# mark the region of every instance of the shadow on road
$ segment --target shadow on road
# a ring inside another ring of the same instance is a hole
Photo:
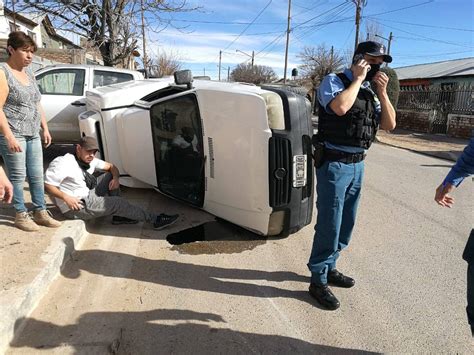
[[[44,350],[71,346],[76,354],[105,353],[120,354],[213,354],[217,353],[262,354],[317,353],[334,354],[367,354],[362,351],[314,344],[301,340],[284,336],[249,333],[221,327],[227,322],[219,315],[176,309],[160,309],[142,312],[92,312],[83,314],[74,325],[59,325],[30,318],[18,320],[14,339],[9,345],[16,348],[25,347]]]

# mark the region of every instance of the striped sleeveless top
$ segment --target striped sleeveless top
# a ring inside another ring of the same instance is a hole
[[[9,124],[10,128],[14,134],[19,134],[25,136],[34,136],[40,131],[41,117],[38,107],[41,97],[33,72],[28,68],[25,69],[29,80],[28,86],[23,84],[15,77],[6,63],[0,63],[0,68],[4,71],[9,89],[9,93],[3,106],[3,110]]]

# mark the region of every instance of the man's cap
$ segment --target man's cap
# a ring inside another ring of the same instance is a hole
[[[97,141],[94,137],[89,136],[85,136],[83,137],[82,137],[79,143],[79,144],[83,149],[88,150],[99,150],[99,147]]]
[[[354,54],[354,55],[359,54],[367,54],[373,56],[382,56],[384,62],[390,63],[392,62],[392,58],[390,55],[386,54],[386,49],[384,45],[380,43],[373,41],[365,41],[367,42],[363,42],[359,43]]]

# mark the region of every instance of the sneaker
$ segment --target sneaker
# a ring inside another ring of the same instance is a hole
[[[16,215],[14,224],[18,229],[29,232],[37,231],[40,229],[38,225],[34,222],[29,213],[25,212],[17,212]]]
[[[120,216],[113,216],[112,219],[112,223],[113,225],[130,224],[136,224],[140,221],[132,219]]]
[[[51,212],[45,209],[43,210],[37,210],[33,212],[33,219],[36,224],[39,225],[52,228],[56,228],[61,227],[62,223],[52,218],[52,216]]]
[[[153,222],[153,226],[155,230],[160,230],[170,225],[174,224],[177,220],[179,216],[178,214],[172,215],[161,214],[156,217],[154,224]]]

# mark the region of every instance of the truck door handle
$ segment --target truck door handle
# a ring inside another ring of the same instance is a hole
[[[81,107],[79,106],[84,106],[87,104],[84,102],[82,102],[78,100],[79,101],[75,101],[71,103],[72,106]]]

